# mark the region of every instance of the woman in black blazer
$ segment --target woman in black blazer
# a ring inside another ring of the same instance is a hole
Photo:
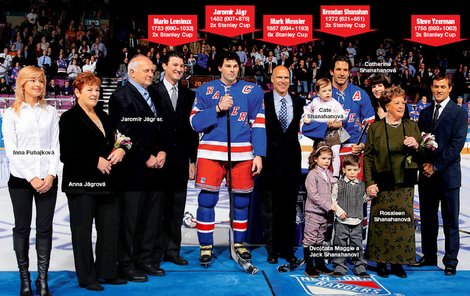
[[[119,207],[118,198],[112,193],[113,189],[112,178],[115,167],[123,158],[128,148],[124,146],[114,149],[115,137],[116,130],[105,112],[96,107],[99,98],[101,81],[93,73],[80,73],[73,83],[74,94],[78,103],[71,109],[62,114],[59,124],[60,158],[64,165],[63,170],[62,190],[66,193],[70,212],[70,223],[75,264],[78,281],[80,286],[90,290],[100,291],[104,289],[100,284],[100,279],[103,283],[114,284],[125,284],[127,281],[117,278],[117,247],[118,241]],[[95,219],[97,236],[96,245],[96,260],[93,260],[92,239],[92,231],[93,219]]]

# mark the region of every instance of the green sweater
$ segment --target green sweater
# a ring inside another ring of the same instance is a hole
[[[373,123],[368,130],[367,139],[365,147],[364,164],[364,175],[366,187],[378,183],[374,179],[374,173],[390,170],[390,164],[388,150],[390,153],[391,163],[395,184],[399,184],[404,182],[404,168],[418,168],[417,158],[422,152],[421,146],[418,150],[407,147],[403,144],[404,137],[403,128],[403,123],[406,136],[413,136],[420,144],[420,132],[418,126],[415,122],[408,119],[402,119],[402,123],[397,127],[393,127],[387,124],[387,130],[389,138],[389,149],[387,149],[386,132],[385,127],[386,123],[384,119]]]

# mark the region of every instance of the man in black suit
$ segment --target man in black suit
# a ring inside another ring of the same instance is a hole
[[[137,49],[139,46],[139,40],[135,37],[134,33],[129,33],[129,37],[125,45],[126,45],[128,51],[131,56],[127,58],[130,58],[136,54]]]
[[[161,186],[162,173],[161,169],[164,165],[166,154],[162,149],[163,135],[161,131],[161,115],[155,106],[155,100],[157,96],[154,89],[148,87],[152,84],[153,74],[153,65],[150,59],[140,54],[129,61],[128,70],[129,79],[124,86],[116,90],[112,95],[109,102],[109,112],[113,122],[120,132],[131,138],[133,145],[122,164],[120,175],[120,188],[123,195],[122,201],[121,237],[118,255],[119,267],[122,275],[130,281],[143,282],[149,280],[145,274],[154,275],[163,275],[164,271],[152,263],[152,254],[160,218],[160,205],[163,193]]]
[[[265,168],[260,175],[260,188],[263,192],[262,199],[262,208],[265,224],[265,231],[268,254],[267,261],[272,264],[278,263],[278,257],[284,258],[288,261],[297,260],[294,255],[294,248],[297,198],[301,179],[301,150],[298,137],[301,116],[303,112],[304,100],[290,96],[288,91],[290,79],[289,70],[284,66],[279,66],[274,69],[271,79],[274,87],[273,91],[266,93],[264,98],[267,140],[267,154],[263,164]],[[284,127],[282,118],[283,100],[285,100],[287,115],[287,121]]]
[[[46,91],[49,96],[56,96],[60,95],[60,87],[55,83],[55,79],[51,79],[49,83],[46,88]]]
[[[211,74],[214,75],[220,75],[218,68],[219,57],[220,55],[215,45],[212,45],[211,47],[211,51],[209,55],[208,64],[208,68]]]
[[[195,174],[195,164],[197,155],[198,135],[190,126],[189,117],[195,97],[194,92],[187,88],[177,85],[184,73],[184,63],[182,54],[171,50],[163,57],[164,80],[155,86],[157,94],[156,106],[162,115],[165,134],[166,159],[163,171],[163,181],[165,193],[162,209],[162,215],[163,221],[158,232],[155,254],[158,263],[162,255],[164,260],[172,262],[178,265],[187,265],[188,261],[180,256],[181,234],[181,227],[185,208],[188,179],[194,180]]]
[[[272,56],[269,56],[267,62],[266,61],[264,69],[265,71],[265,75],[267,79],[271,79],[272,75],[274,70],[277,65],[278,64],[272,61]]]
[[[452,276],[456,274],[456,267],[458,263],[457,257],[459,250],[459,200],[461,180],[460,154],[466,140],[467,128],[467,113],[450,99],[449,95],[452,89],[450,78],[442,74],[438,74],[432,80],[432,90],[434,101],[432,105],[422,110],[420,114],[418,123],[421,131],[434,134],[439,147],[425,158],[423,168],[420,173],[419,182],[419,192],[423,256],[414,266],[437,265],[438,210],[440,201],[445,239],[445,254],[443,261],[445,268],[445,275]]]

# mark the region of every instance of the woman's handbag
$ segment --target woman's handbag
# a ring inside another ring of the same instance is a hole
[[[377,185],[381,191],[393,190],[393,189],[395,185],[395,181],[393,173],[394,172],[390,169],[385,171],[379,172],[374,172],[374,181],[375,179]]]

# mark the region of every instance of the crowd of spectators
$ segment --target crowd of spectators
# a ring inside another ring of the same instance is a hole
[[[461,95],[465,104],[470,97],[470,72],[468,68],[468,61],[463,58],[458,64],[450,64],[447,56],[437,57],[431,54],[426,54],[421,47],[411,44],[397,43],[393,40],[385,39],[377,45],[376,55],[360,54],[366,50],[365,45],[356,46],[350,41],[346,47],[343,41],[338,42],[337,47],[320,40],[290,47],[258,42],[252,39],[244,40],[233,40],[228,44],[221,44],[211,40],[210,35],[204,34],[201,40],[176,48],[184,53],[186,77],[202,75],[210,75],[217,76],[216,60],[222,51],[232,51],[238,54],[242,63],[240,74],[241,78],[250,79],[258,84],[266,91],[272,89],[270,78],[276,65],[285,65],[291,73],[290,92],[305,98],[310,99],[316,95],[314,88],[315,83],[318,79],[330,76],[329,62],[335,55],[343,55],[349,57],[353,66],[350,78],[351,82],[371,93],[371,79],[381,73],[386,73],[391,85],[401,86],[406,92],[406,97],[408,104],[415,105],[424,99],[432,97],[430,90],[430,84],[433,78],[440,73],[446,73],[453,77],[453,90],[451,97],[455,100]],[[161,58],[169,50],[175,48],[152,44],[146,44],[141,46],[130,48],[126,46],[122,47],[121,65],[118,73],[124,73],[126,60],[136,54],[146,54],[156,65],[157,77],[161,77]]]
[[[65,95],[71,91],[62,88],[67,80],[70,84],[79,73],[88,71],[98,74],[105,65],[107,54],[107,43],[109,35],[109,25],[104,23],[98,26],[93,22],[86,27],[83,21],[73,17],[69,17],[66,11],[50,7],[46,1],[42,1],[38,4],[33,4],[29,11],[25,13],[23,20],[20,24],[15,26],[5,22],[1,33],[0,48],[0,73],[1,83],[9,86],[0,88],[1,94],[12,94],[15,87],[16,77],[20,68],[29,65],[33,65],[43,68],[48,79],[52,78],[61,81],[58,90],[49,93],[53,95]],[[81,15],[77,12],[76,16]]]

